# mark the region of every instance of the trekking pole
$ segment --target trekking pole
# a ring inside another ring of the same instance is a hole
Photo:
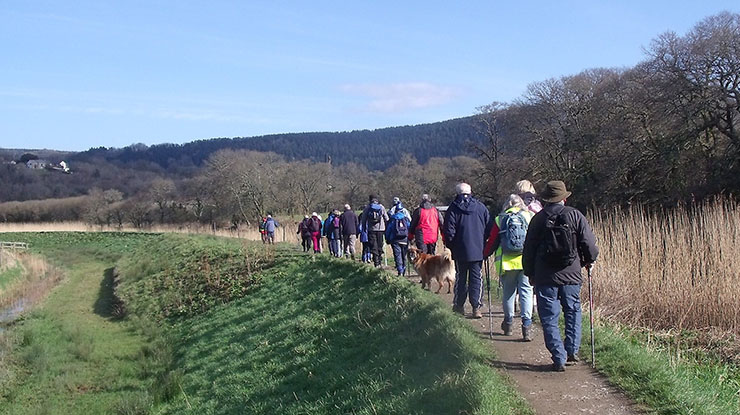
[[[587,268],[588,280],[589,302],[590,331],[591,355],[591,364],[592,368],[595,368],[595,352],[594,345],[595,347],[594,336],[594,326],[593,305],[592,282],[592,277],[591,264]]]
[[[489,338],[493,339],[492,332],[492,320],[491,297],[490,274],[489,262],[488,259],[485,259],[485,270],[486,274],[487,294],[488,308],[489,320]]]

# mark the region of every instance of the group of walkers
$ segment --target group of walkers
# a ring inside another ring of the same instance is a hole
[[[571,195],[562,181],[549,181],[538,201],[533,185],[528,181],[524,180],[517,183],[517,191],[509,196],[498,214],[492,218],[484,205],[472,196],[471,187],[464,182],[456,186],[457,197],[447,210],[444,220],[443,237],[446,245],[452,252],[457,272],[453,305],[453,311],[464,315],[466,298],[472,306],[472,318],[481,318],[483,291],[481,271],[484,261],[492,256],[503,290],[502,302],[504,318],[500,326],[505,336],[513,333],[515,295],[519,293],[521,326],[523,341],[531,341],[533,298],[536,294],[538,314],[542,325],[546,347],[551,352],[553,371],[564,371],[566,363],[577,362],[581,336],[581,316],[580,293],[583,278],[580,270],[584,267],[590,269],[598,256],[594,234],[585,217],[578,210],[565,206],[566,199]],[[561,338],[558,323],[561,307],[564,315],[565,341]]]
[[[522,340],[532,341],[532,317],[535,299],[546,345],[552,357],[554,371],[564,371],[566,363],[577,361],[581,337],[581,315],[580,292],[583,279],[581,271],[584,266],[590,270],[598,255],[593,232],[582,212],[564,205],[571,194],[562,181],[549,181],[539,199],[532,184],[526,180],[517,182],[515,191],[509,195],[499,212],[492,216],[485,205],[472,196],[471,186],[466,183],[456,184],[456,197],[443,216],[433,204],[428,194],[423,194],[418,205],[411,214],[398,197],[393,197],[393,205],[389,210],[372,194],[358,216],[347,203],[343,212],[332,210],[325,221],[315,211],[299,223],[297,232],[301,237],[304,252],[322,253],[321,236],[327,237],[330,255],[355,259],[355,244],[358,237],[362,245],[361,260],[379,268],[383,260],[385,242],[391,246],[398,276],[404,275],[407,268],[408,244],[413,242],[422,253],[434,255],[440,234],[445,246],[450,249],[457,270],[452,310],[464,316],[466,299],[472,307],[471,318],[482,318],[483,282],[481,273],[486,260],[486,271],[491,257],[503,292],[502,298],[503,318],[501,329],[504,335],[512,335],[514,327],[516,294],[519,298]],[[557,322],[562,309],[564,315],[565,341],[561,337]],[[265,229],[268,235],[275,229],[266,224]]]
[[[344,205],[344,211],[335,210],[330,212],[325,222],[317,212],[305,216],[298,225],[297,234],[301,235],[303,251],[318,253],[323,252],[321,237],[326,236],[330,254],[336,257],[346,257],[355,260],[355,245],[358,238],[362,246],[360,260],[378,267],[384,262],[384,243],[391,246],[398,275],[403,275],[407,269],[408,243],[414,241],[422,252],[434,254],[441,225],[443,220],[441,214],[431,202],[429,195],[423,194],[418,208],[411,214],[398,197],[393,197],[393,206],[387,210],[373,194],[369,197],[368,204],[362,207],[360,215],[356,214],[349,204]]]

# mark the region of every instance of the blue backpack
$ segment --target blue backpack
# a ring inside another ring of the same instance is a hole
[[[408,237],[409,231],[408,233],[409,222],[403,212],[398,211],[391,217],[391,221],[388,227],[386,232],[388,241],[391,242],[401,239],[404,239]]]
[[[514,212],[510,211],[505,213],[500,216],[500,240],[503,254],[522,254],[527,231],[528,224],[522,210]]]

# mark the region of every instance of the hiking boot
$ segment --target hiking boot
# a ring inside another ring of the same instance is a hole
[[[580,362],[580,358],[577,355],[573,354],[569,354],[567,357],[566,364],[570,363],[571,364],[575,364],[579,362]]]
[[[522,331],[523,341],[528,342],[532,341],[532,326],[530,325],[528,326],[522,326]]]
[[[459,305],[453,305],[452,310],[453,312],[458,314],[463,315],[465,314],[464,307],[463,305],[457,306]]]
[[[554,372],[564,372],[565,370],[565,365],[556,363],[553,363],[550,370]]]
[[[512,335],[512,323],[508,323],[504,321],[504,322],[501,323],[501,328],[503,332],[504,335],[508,336]]]
[[[472,318],[477,319],[479,319],[483,317],[480,307],[474,307],[472,310]]]

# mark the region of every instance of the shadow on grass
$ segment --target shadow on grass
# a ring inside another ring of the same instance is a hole
[[[94,304],[94,313],[105,318],[113,318],[113,310],[114,294],[113,290],[114,272],[114,267],[104,269],[103,278],[101,281],[98,296]]]
[[[279,261],[281,273],[265,281],[259,291],[231,305],[181,323],[179,330],[185,342],[177,347],[184,352],[178,358],[188,376],[186,395],[199,397],[203,408],[225,414],[269,414],[279,407],[284,414],[317,413],[474,413],[480,404],[476,391],[487,381],[482,374],[487,368],[486,358],[472,351],[457,332],[464,329],[436,298],[416,293],[408,282],[350,261],[315,257],[307,260],[293,263]],[[178,413],[175,405],[170,413]]]

